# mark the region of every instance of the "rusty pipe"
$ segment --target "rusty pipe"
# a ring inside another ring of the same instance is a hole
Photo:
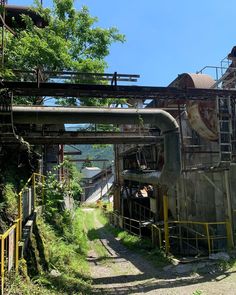
[[[58,107],[32,106],[13,106],[14,123],[26,124],[30,123],[41,124],[76,123],[87,123],[110,124],[133,124],[137,125],[146,124],[150,124],[159,128],[163,134],[164,142],[164,165],[163,170],[150,173],[134,173],[131,171],[123,171],[123,177],[124,179],[136,181],[144,183],[159,184],[163,185],[168,188],[175,183],[180,173],[181,168],[180,159],[180,151],[179,128],[178,124],[174,118],[166,111],[159,109],[133,109],[129,108],[125,109],[109,108],[98,108]]]

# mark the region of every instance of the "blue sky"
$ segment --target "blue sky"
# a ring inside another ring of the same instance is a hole
[[[112,45],[110,55],[107,59],[109,66],[106,72],[112,72],[116,71],[120,73],[141,74],[141,77],[137,85],[162,86],[166,86],[179,74],[185,72],[195,72],[206,65],[219,65],[221,59],[225,57],[236,43],[235,17],[236,5],[236,0],[165,0],[121,0],[117,1],[103,0],[76,0],[74,5],[78,8],[84,5],[88,6],[92,15],[98,17],[99,21],[98,25],[105,27],[115,26],[119,28],[120,32],[125,34],[127,40],[125,44],[116,44]],[[8,4],[31,5],[34,0],[8,0]],[[44,6],[50,6],[51,1],[44,0]]]

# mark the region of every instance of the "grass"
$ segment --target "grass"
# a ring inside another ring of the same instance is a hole
[[[91,243],[91,250],[95,250],[95,251],[100,258],[102,258],[102,262],[106,263],[106,258],[108,257],[106,249],[105,249],[100,240],[100,237],[99,232],[96,227],[96,222],[95,222],[98,210],[93,210],[91,211],[84,211],[84,212],[86,215],[85,219],[86,221],[85,229],[86,227],[87,236]]]
[[[3,191],[2,193],[4,197],[6,210],[9,215],[15,217],[17,216],[16,211],[17,213],[17,196],[15,190],[14,192],[14,188],[13,184],[9,183],[7,183],[4,187]]]
[[[38,217],[37,226],[39,232],[34,231],[34,235],[32,240],[33,254],[31,263],[31,267],[28,267],[29,277],[27,273],[26,266],[22,261],[19,274],[10,279],[8,283],[7,295],[19,294],[26,295],[30,294],[41,295],[64,295],[68,294],[87,295],[91,294],[91,280],[87,258],[89,250],[95,251],[101,263],[109,263],[107,250],[101,242],[101,234],[97,220],[102,224],[106,231],[113,234],[121,243],[129,249],[140,254],[160,268],[170,262],[162,251],[156,248],[153,249],[150,241],[130,234],[123,230],[115,228],[109,225],[105,216],[100,209],[92,210],[83,210],[80,208],[74,212],[73,217],[66,212],[64,217],[59,219],[57,225],[57,220],[53,220],[51,224],[45,222],[44,217]],[[64,227],[58,232],[58,225]],[[36,266],[40,263],[40,267]]]
[[[236,269],[236,258],[232,258],[228,261],[224,261],[224,260],[219,261],[218,266],[221,271],[226,271],[230,269]]]
[[[15,276],[10,283],[10,288],[8,294],[31,294],[41,294],[45,295],[64,294],[85,294],[90,294],[91,290],[91,280],[89,270],[89,266],[87,260],[88,242],[86,234],[83,228],[84,213],[81,209],[77,209],[71,221],[67,220],[68,224],[64,224],[63,236],[59,235],[54,229],[52,225],[48,225],[42,217],[38,218],[39,237],[42,238],[41,249],[34,249],[35,255],[32,260],[32,267],[35,268],[37,263],[36,263],[35,259],[40,260],[43,252],[44,258],[47,262],[50,271],[39,269],[37,275],[35,273],[30,273],[30,280],[25,271],[20,271],[20,275]],[[38,246],[38,236],[35,242]],[[50,272],[54,269],[54,275]]]

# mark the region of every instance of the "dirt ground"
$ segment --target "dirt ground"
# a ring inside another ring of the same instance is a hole
[[[89,251],[88,260],[90,264],[91,275],[93,282],[93,294],[122,294],[177,295],[206,295],[210,294],[219,295],[236,295],[236,270],[223,271],[218,268],[205,263],[203,268],[201,268],[201,274],[194,270],[194,266],[190,268],[188,272],[184,272],[184,274],[177,274],[172,271],[172,266],[159,269],[153,267],[152,264],[136,253],[132,252],[126,248],[108,232],[104,229],[102,224],[96,218],[95,225],[100,237],[100,242],[106,251],[106,255],[100,256],[94,249]]]

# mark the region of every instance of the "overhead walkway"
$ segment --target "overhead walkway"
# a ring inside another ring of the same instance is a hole
[[[175,87],[161,87],[139,86],[102,85],[67,83],[44,83],[30,82],[8,81],[3,81],[0,85],[0,89],[7,89],[17,96],[33,96],[40,97],[44,96],[59,97],[96,98],[118,98],[146,99],[152,99],[157,100],[164,99],[173,99],[177,101],[194,100],[215,100],[216,96],[229,96],[235,99],[236,97],[236,90],[191,88],[179,89]]]

